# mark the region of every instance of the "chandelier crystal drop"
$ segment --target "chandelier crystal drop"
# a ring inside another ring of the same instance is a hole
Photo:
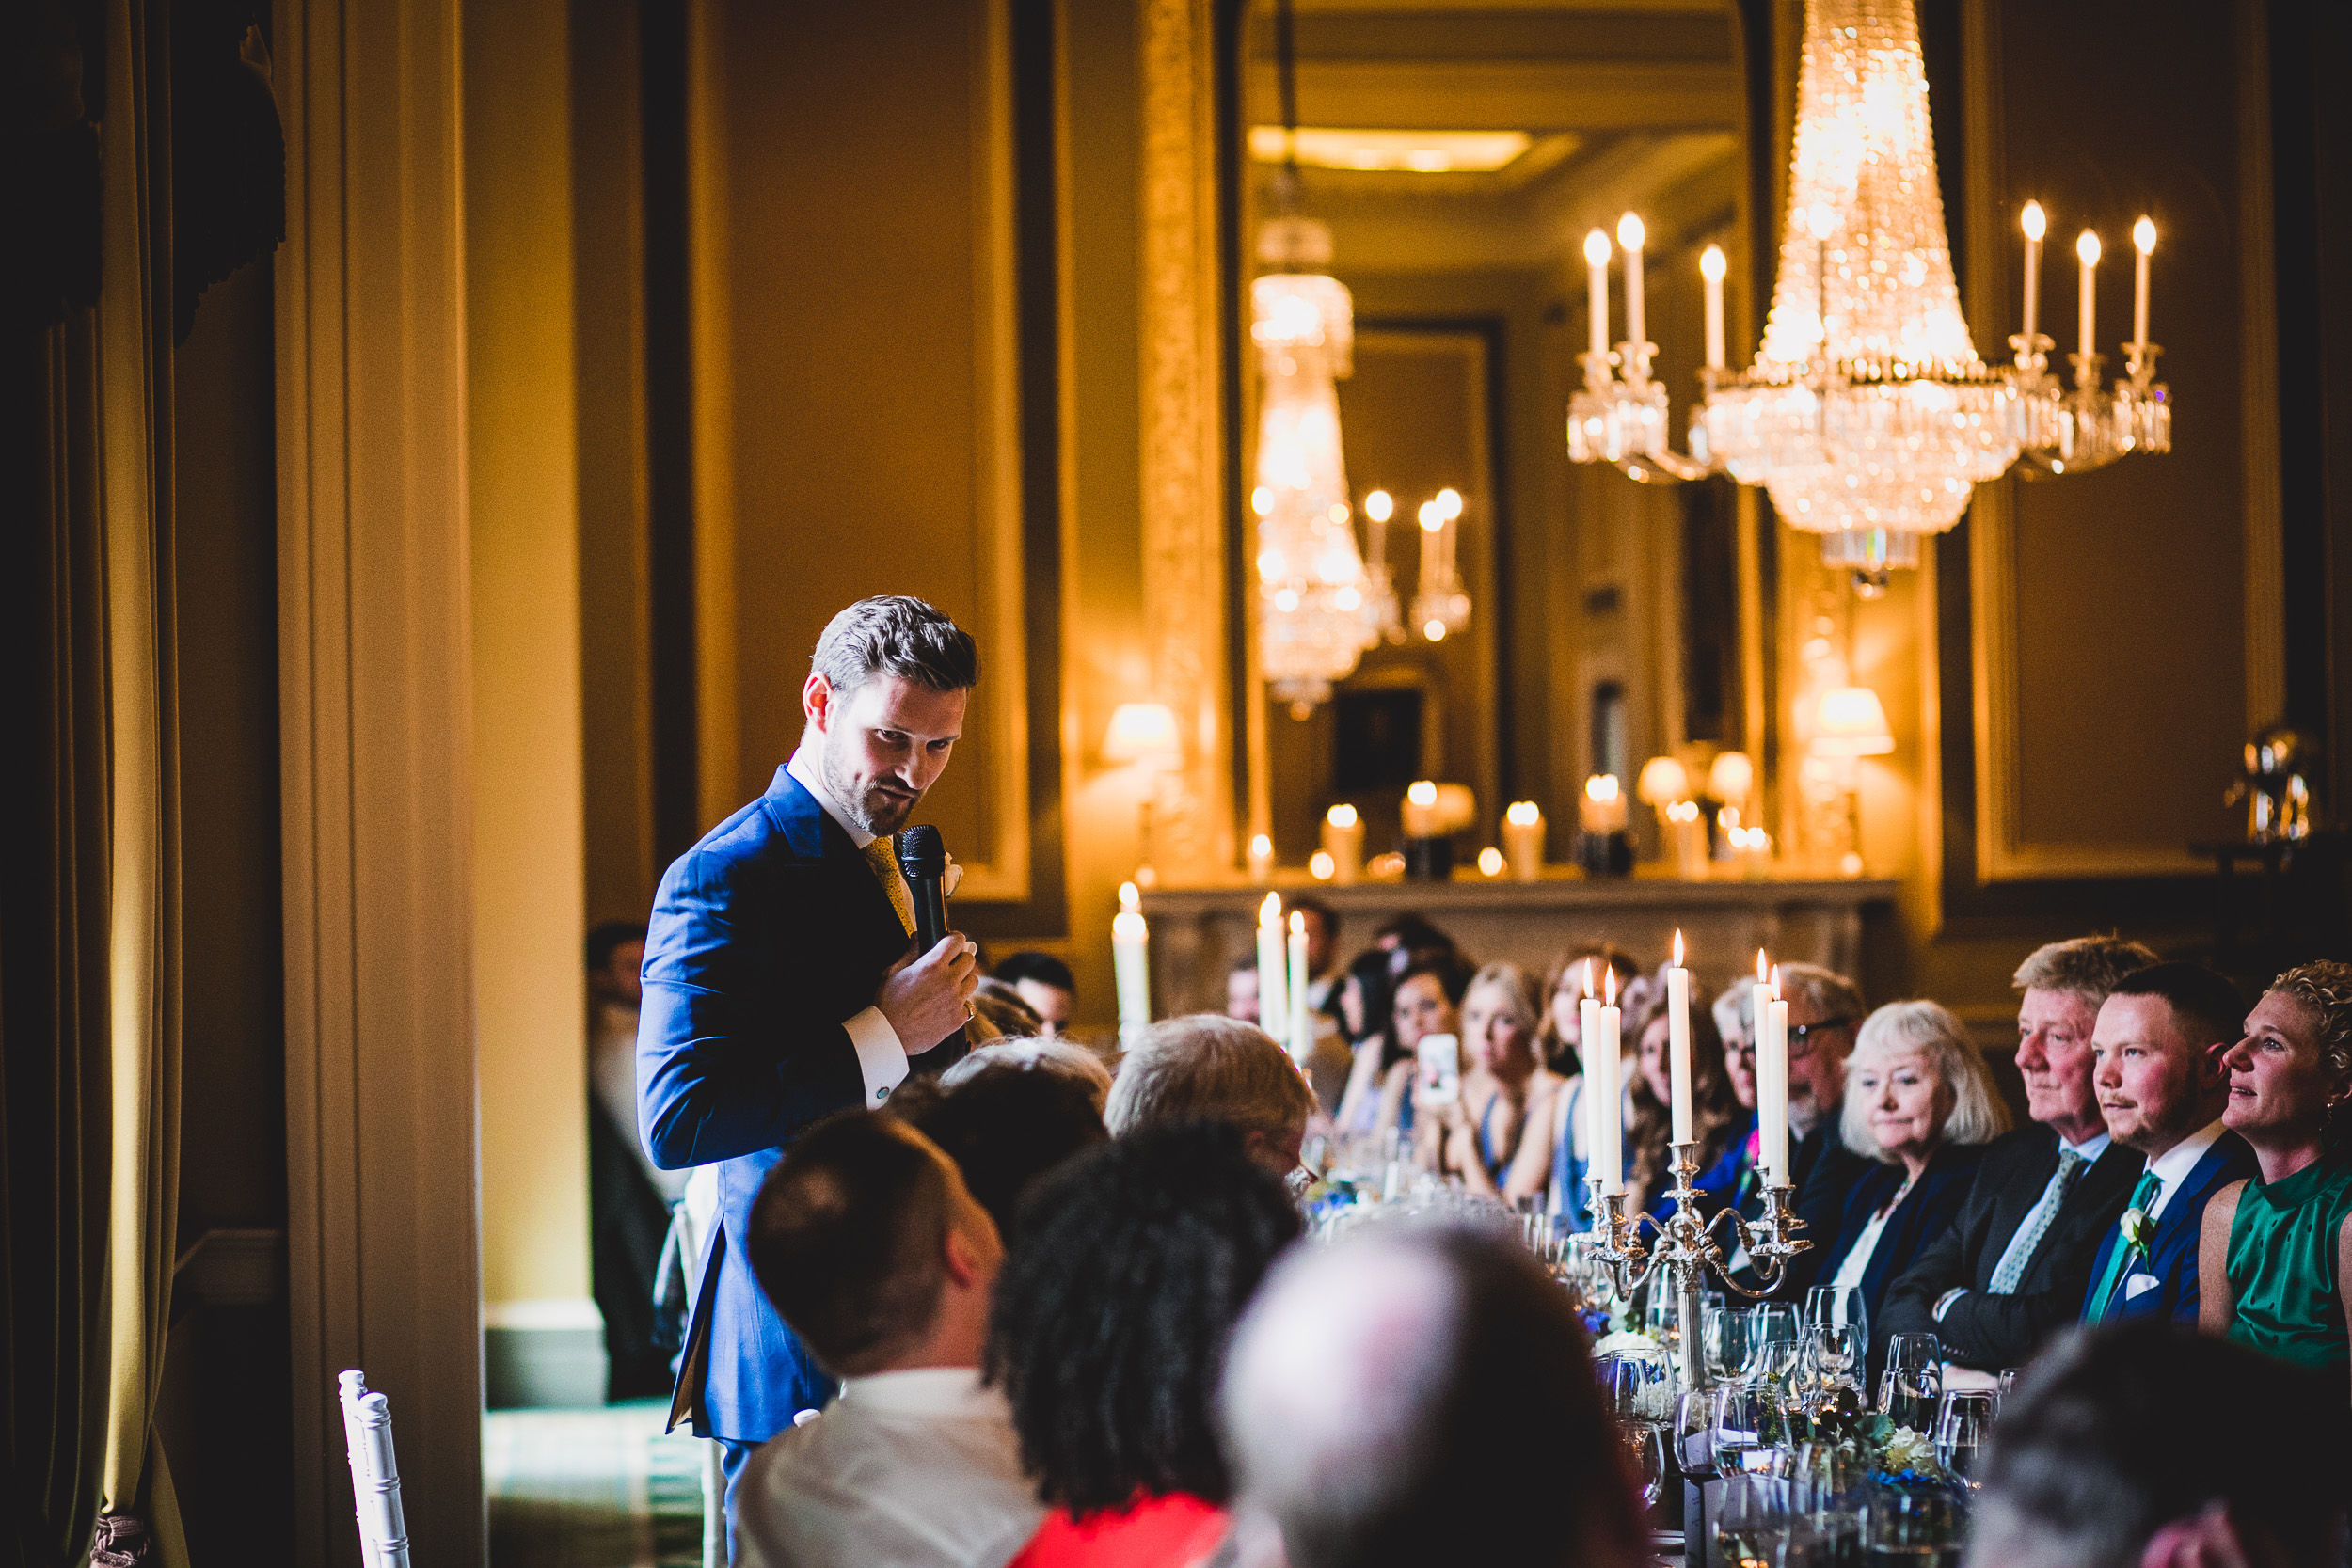
[[[1348,290],[1333,277],[1305,267],[1328,264],[1329,230],[1316,221],[1292,217],[1268,223],[1260,254],[1284,269],[1262,275],[1252,282],[1252,337],[1263,381],[1251,508],[1258,519],[1256,562],[1261,601],[1261,666],[1273,697],[1297,705],[1328,700],[1332,683],[1351,673],[1378,629],[1353,525],[1342,443],[1335,382],[1352,372],[1352,302]]]
[[[2134,232],[2139,259],[2133,341],[2124,345],[2128,377],[2106,392],[2087,328],[2071,393],[2046,372],[2049,341],[2033,330],[2041,210],[2028,208],[2026,322],[2011,370],[1980,360],[1959,305],[1934,158],[1927,84],[1913,0],[1806,0],[1788,200],[1772,297],[1759,349],[1748,372],[1726,372],[1721,356],[1721,263],[1707,269],[1709,326],[1705,404],[1692,420],[1689,457],[1670,449],[1667,393],[1648,375],[1655,346],[1641,340],[1641,225],[1622,226],[1629,341],[1605,351],[1607,235],[1597,230],[1586,241],[1596,320],[1584,388],[1570,403],[1568,443],[1575,461],[1612,461],[1638,481],[1695,478],[1717,471],[1767,490],[1785,522],[1820,536],[1823,563],[1854,570],[1858,585],[1883,585],[1887,570],[1918,564],[1922,538],[1951,529],[1967,507],[1975,484],[2002,475],[2021,454],[2057,475],[2091,468],[2134,451],[2169,451],[2171,415],[2166,388],[2152,379],[2158,346],[2145,341],[2146,260],[2155,236],[2148,219]],[[2097,241],[2087,235],[2083,287],[2087,320]]]

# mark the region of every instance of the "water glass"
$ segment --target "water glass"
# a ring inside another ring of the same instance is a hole
[[[1990,1439],[1999,1396],[1993,1390],[1947,1389],[1942,1395],[1933,1436],[1939,1462],[1952,1481],[1974,1485],[1980,1457]]]
[[[1706,1367],[1710,1382],[1741,1375],[1749,1359],[1752,1313],[1744,1308],[1710,1303],[1703,1315],[1702,1335]]]
[[[1913,1491],[1890,1486],[1878,1489],[1864,1513],[1862,1538],[1866,1561],[1872,1568],[1948,1568],[1959,1561],[1961,1519],[1953,1498],[1940,1491]]]
[[[1796,1307],[1788,1304],[1767,1303],[1753,1308],[1749,1332],[1749,1355],[1743,1370],[1745,1376],[1783,1382],[1795,1370],[1799,1358],[1799,1324]]]
[[[1675,1451],[1684,1475],[1702,1481],[1718,1474],[1711,1442],[1715,1388],[1700,1388],[1684,1392],[1677,1398],[1673,1426]]]
[[[1787,1568],[1792,1524],[1785,1482],[1762,1475],[1739,1475],[1719,1483],[1720,1494],[1710,1491],[1715,1544],[1726,1568]]]
[[[1710,1445],[1718,1475],[1763,1473],[1772,1465],[1784,1426],[1772,1388],[1755,1379],[1740,1379],[1717,1388],[1709,1431]]]
[[[1645,1510],[1656,1505],[1661,1494],[1667,1470],[1663,1449],[1663,1436],[1659,1423],[1644,1420],[1621,1422],[1619,1429],[1620,1441],[1626,1454],[1628,1474],[1637,1488]]]
[[[1604,1400],[1617,1418],[1624,1423],[1645,1422],[1656,1426],[1672,1418],[1674,1401],[1671,1363],[1665,1351],[1657,1349],[1634,1349],[1605,1355],[1600,1375]]]
[[[1860,1286],[1832,1285],[1816,1285],[1807,1291],[1804,1321],[1809,1325],[1859,1326],[1867,1341],[1868,1330],[1867,1305]]]
[[[1942,1393],[1942,1354],[1940,1343],[1933,1334],[1916,1333],[1892,1336],[1889,1339],[1885,1368],[1881,1381],[1878,1408],[1898,1425],[1926,1434],[1932,1426]]]

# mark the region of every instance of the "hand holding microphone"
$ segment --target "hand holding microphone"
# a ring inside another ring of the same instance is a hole
[[[874,1003],[888,1020],[909,1056],[919,1054],[955,1035],[970,1018],[970,1002],[977,984],[977,945],[946,927],[943,886],[947,860],[937,828],[920,825],[904,830],[897,839],[898,859],[912,902],[915,927],[911,952],[887,974]]]

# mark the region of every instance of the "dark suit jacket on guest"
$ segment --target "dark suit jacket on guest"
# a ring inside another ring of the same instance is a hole
[[[2145,1163],[2138,1152],[2115,1143],[2077,1179],[2026,1266],[2015,1294],[1991,1294],[1988,1286],[2009,1243],[2047,1187],[2058,1163],[2058,1135],[2045,1126],[2033,1123],[1990,1144],[1956,1221],[1891,1285],[1873,1334],[1934,1333],[1949,1360],[1988,1371],[2024,1365],[2057,1329],[2078,1319],[2101,1238],[2119,1219]],[[1938,1323],[1932,1309],[1947,1291],[1967,1288]]]
[[[2189,1170],[2164,1207],[2144,1256],[2128,1259],[2101,1321],[2144,1316],[2162,1317],[2194,1324],[2200,1310],[2199,1251],[2203,1212],[2213,1194],[2231,1182],[2258,1175],[2258,1165],[2250,1147],[2236,1133],[2225,1131]],[[2120,1224],[2109,1227],[2094,1259],[2082,1307],[2088,1321],[2091,1298],[2122,1240]]]
[[[768,792],[718,825],[663,875],[649,925],[638,1049],[641,1132],[656,1164],[668,1169],[717,1163],[721,1199],[690,1327],[673,1414],[693,1410],[696,1433],[756,1444],[788,1428],[797,1410],[821,1406],[834,1386],[771,1307],[743,1251],[753,1202],[766,1175],[800,1132],[827,1115],[866,1101],[865,1078],[845,1023],[870,1005],[885,973],[910,947],[891,901],[857,847],[799,782],[780,768]]]
[[[1808,1288],[1822,1277],[1821,1268],[1826,1250],[1837,1238],[1853,1186],[1865,1175],[1878,1167],[1877,1163],[1850,1149],[1842,1140],[1837,1111],[1834,1108],[1792,1151],[1791,1165],[1795,1194],[1791,1212],[1804,1227],[1796,1234],[1810,1246],[1788,1260],[1779,1286],[1772,1293],[1775,1298],[1802,1302]]]
[[[1891,1212],[1865,1268],[1860,1284],[1870,1323],[1876,1324],[1889,1282],[1903,1272],[1926,1247],[1949,1227],[1959,1212],[1985,1150],[1983,1146],[1945,1145],[1934,1152],[1917,1182]],[[1816,1285],[1831,1281],[1852,1251],[1876,1211],[1899,1191],[1906,1179],[1906,1167],[1871,1162],[1850,1186],[1836,1229],[1827,1240],[1815,1238],[1815,1247],[1820,1256],[1813,1276]]]

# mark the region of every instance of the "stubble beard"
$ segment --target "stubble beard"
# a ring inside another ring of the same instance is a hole
[[[828,792],[842,811],[860,830],[877,838],[892,836],[902,828],[917,800],[906,800],[871,789],[861,789],[845,761],[836,754],[834,736],[827,734],[818,754],[819,770]]]

